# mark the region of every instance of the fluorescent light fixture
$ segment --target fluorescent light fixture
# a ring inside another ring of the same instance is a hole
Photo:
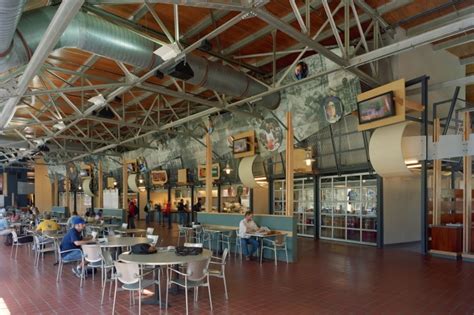
[[[415,159],[408,159],[404,161],[406,165],[415,164],[419,163],[419,161]]]
[[[153,52],[165,61],[175,58],[181,53],[179,46],[175,43],[171,44],[167,44],[162,46]]]
[[[34,136],[30,134],[26,134],[25,137],[28,138],[33,138]]]
[[[410,169],[417,168],[421,167],[421,164],[414,164],[410,165],[406,165],[408,166],[406,167]]]
[[[18,149],[21,151],[26,151],[26,148],[22,147]]]

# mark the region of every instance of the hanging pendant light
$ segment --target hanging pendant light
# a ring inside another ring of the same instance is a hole
[[[226,167],[224,169],[225,173],[228,175],[232,172],[232,168],[231,170],[229,163],[227,161]]]
[[[315,160],[312,156],[312,152],[311,148],[308,148],[304,151],[306,151],[305,158],[305,162],[307,166],[311,166],[312,164]]]

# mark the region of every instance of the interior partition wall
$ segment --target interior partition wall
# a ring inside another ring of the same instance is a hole
[[[377,182],[376,175],[364,173],[335,176],[324,176],[319,178],[320,192],[319,212],[320,220],[319,235],[321,239],[327,239],[355,243],[371,245],[377,245],[377,236],[380,230],[380,226],[378,218],[377,194]]]
[[[294,178],[294,213],[297,217],[297,232],[298,236],[310,237],[314,237],[316,228],[315,223],[315,192],[314,188],[315,184],[313,177]],[[273,180],[273,215],[285,215],[286,200],[285,196],[287,185],[285,180]]]

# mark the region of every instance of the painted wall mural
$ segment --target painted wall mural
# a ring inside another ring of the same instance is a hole
[[[228,140],[230,136],[249,130],[255,130],[258,141],[258,150],[263,158],[267,158],[278,152],[283,152],[285,148],[285,128],[282,123],[286,125],[285,118],[285,113],[290,110],[293,114],[294,135],[301,140],[310,136],[329,125],[325,105],[328,99],[337,99],[339,108],[336,114],[341,115],[347,115],[356,109],[356,97],[360,92],[360,86],[359,79],[354,75],[346,71],[337,71],[286,89],[281,92],[281,104],[276,111],[270,112],[265,109],[258,109],[264,120],[252,119],[241,116],[237,113],[227,113],[218,115],[212,118],[214,130],[211,136],[215,161],[232,159],[232,149]],[[206,119],[191,122],[187,128],[191,131],[189,135],[175,134],[156,134],[149,141],[152,145],[157,146],[159,150],[147,149],[140,149],[126,153],[124,158],[131,159],[144,157],[149,170],[159,167],[164,169],[197,168],[197,165],[205,163],[204,128]],[[304,59],[308,67],[308,76],[331,69],[337,65],[317,54]],[[105,172],[112,173],[121,167],[118,158],[102,157]],[[290,73],[282,83],[284,85],[298,80],[291,70]],[[97,157],[90,158],[97,161]]]

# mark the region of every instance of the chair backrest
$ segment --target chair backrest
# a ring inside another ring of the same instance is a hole
[[[96,262],[101,261],[102,257],[101,249],[99,245],[95,244],[85,244],[81,246],[84,255],[84,259],[89,262]]]
[[[39,238],[38,234],[33,234],[33,241],[35,246],[40,244],[41,242]],[[17,236],[15,241],[15,236],[16,232],[13,236],[13,239],[15,243],[18,239]]]
[[[225,248],[222,255],[222,263],[224,263],[225,265],[226,261],[228,254],[229,251],[228,248]]]
[[[285,234],[277,234],[275,237],[275,244],[278,245],[285,245],[286,240],[286,236],[288,235]]]
[[[121,227],[123,228],[121,229],[127,229],[128,225],[127,223],[122,223]]]
[[[104,260],[104,265],[108,266],[112,266],[114,263],[114,261],[110,251],[104,248],[101,251],[103,262]]]
[[[199,248],[203,248],[203,243],[184,243],[184,247],[190,247]]]
[[[91,235],[93,238],[93,239],[97,239],[96,238],[98,234],[98,232],[97,231],[93,231],[92,230]]]
[[[158,244],[159,236],[157,235],[147,235],[147,237],[150,241],[151,239],[151,245],[155,246],[155,248]]]
[[[210,261],[210,256],[208,259],[204,260],[197,261],[191,262],[187,264],[187,271],[188,279],[194,281],[199,281],[204,279],[208,274],[208,268]]]
[[[152,235],[154,231],[154,228],[152,227],[148,227],[146,230],[146,234],[148,235]]]
[[[18,236],[15,230],[12,229],[11,231],[12,235],[13,243],[19,242],[18,241]]]
[[[125,284],[131,284],[136,283],[140,280],[138,279],[139,275],[139,265],[136,263],[126,263],[119,261],[115,261],[114,263],[116,270],[116,274],[119,281]]]

